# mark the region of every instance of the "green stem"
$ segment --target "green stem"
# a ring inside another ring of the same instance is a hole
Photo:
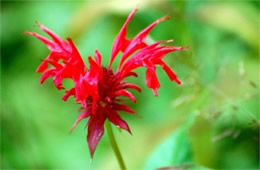
[[[114,134],[112,130],[111,125],[109,121],[106,121],[105,125],[109,138],[111,144],[114,152],[115,154],[121,169],[124,170],[126,170],[126,166],[125,165],[121,154],[115,139]]]

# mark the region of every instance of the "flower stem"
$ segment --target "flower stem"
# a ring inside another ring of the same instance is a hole
[[[109,121],[106,121],[105,125],[109,138],[111,145],[118,161],[119,165],[121,169],[122,170],[126,170],[126,167],[121,154],[115,139],[114,134],[112,130],[111,125]]]

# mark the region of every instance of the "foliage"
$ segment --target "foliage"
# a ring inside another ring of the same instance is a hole
[[[35,24],[37,20],[64,38],[72,36],[86,62],[88,55],[93,55],[96,48],[104,55],[103,65],[107,65],[109,61],[112,43],[129,12],[138,4],[139,10],[128,28],[130,38],[154,20],[168,14],[172,19],[159,25],[151,33],[149,41],[165,39],[174,39],[174,45],[178,46],[182,45],[189,46],[189,50],[168,55],[164,58],[179,76],[183,83],[180,87],[169,81],[163,70],[158,68],[158,77],[161,83],[158,98],[154,98],[152,93],[145,85],[145,70],[139,69],[139,79],[129,78],[129,82],[141,85],[143,92],[139,94],[133,91],[139,104],[130,104],[142,118],[140,119],[132,115],[122,114],[132,128],[132,136],[124,132],[116,132],[117,140],[128,169],[147,169],[162,168],[200,169],[204,168],[221,169],[259,169],[259,36],[259,4],[254,1],[195,1],[159,0],[127,1],[121,0],[105,2],[106,1],[1,1],[1,169],[64,169],[119,169],[106,134],[100,144],[93,162],[89,163],[89,154],[85,139],[85,122],[80,123],[78,128],[69,136],[69,131],[78,113],[78,106],[74,104],[72,98],[65,104],[61,101],[62,91],[58,93],[49,79],[42,88],[38,81],[40,76],[35,73],[36,68],[48,52],[44,45],[38,43],[32,38],[23,34],[25,30],[39,31]],[[72,82],[64,81],[65,86],[70,87]],[[115,60],[114,65],[118,65],[119,60]]]

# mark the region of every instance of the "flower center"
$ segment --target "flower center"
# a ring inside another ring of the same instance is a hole
[[[101,104],[103,106],[109,103],[110,103],[114,102],[116,97],[115,92],[121,88],[121,86],[122,82],[120,82],[119,75],[114,73],[112,70],[104,67],[102,67],[103,75],[103,79],[98,83],[99,97],[100,95],[99,104]]]

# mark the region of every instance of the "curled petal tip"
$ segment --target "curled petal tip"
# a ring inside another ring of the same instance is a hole
[[[141,119],[143,117],[137,113],[135,113],[136,116]]]
[[[42,24],[41,25],[39,21],[35,21],[36,25],[37,26],[42,29],[44,26]]]
[[[136,7],[131,11],[135,13],[138,11],[138,8]]]
[[[73,125],[69,132],[69,134],[71,134],[75,128],[75,126]]]
[[[166,43],[173,42],[175,40],[167,40]]]
[[[38,27],[42,29],[43,25],[41,24],[37,21],[35,21],[37,27]]]
[[[130,129],[128,131],[130,135],[133,135]]]
[[[24,34],[32,35],[33,33],[28,31],[24,31]]]
[[[69,42],[73,40],[69,37],[66,38]]]
[[[183,47],[180,49],[187,50],[189,49],[189,46],[185,46],[187,47]]]
[[[158,97],[158,93],[157,89],[152,89],[155,97]]]
[[[166,20],[169,20],[171,18],[169,16],[165,16],[157,20],[159,22]]]
[[[180,85],[182,84],[180,80],[176,79],[176,83]]]

